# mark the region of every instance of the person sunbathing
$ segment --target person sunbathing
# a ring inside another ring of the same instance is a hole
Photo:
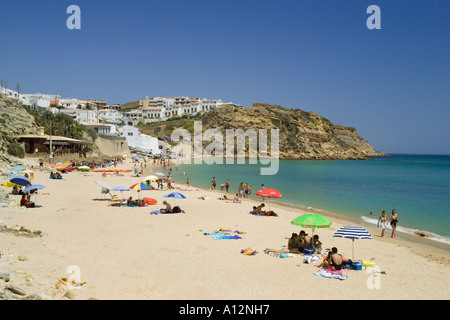
[[[328,254],[327,258],[323,260],[323,262],[316,267],[323,268],[321,267],[330,269],[334,271],[341,270],[343,265],[343,259],[341,255],[337,253],[338,249],[334,246],[331,251]]]

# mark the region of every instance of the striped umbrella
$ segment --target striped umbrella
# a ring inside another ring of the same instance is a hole
[[[345,226],[336,231],[333,237],[339,237],[343,238],[352,239],[352,261],[354,258],[354,240],[357,239],[372,239],[372,237],[369,232],[365,229],[361,227],[351,226]]]

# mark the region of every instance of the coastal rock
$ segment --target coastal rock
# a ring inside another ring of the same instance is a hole
[[[7,149],[10,143],[16,139],[16,136],[26,134],[38,132],[34,117],[28,113],[22,105],[5,96],[0,93],[0,154],[7,155]],[[4,161],[9,162],[6,156],[6,159],[0,159],[0,163]],[[0,167],[3,167],[1,163]]]
[[[9,196],[5,191],[1,190],[0,191],[0,207],[9,207]]]
[[[23,296],[26,295],[26,291],[19,287],[13,284],[8,284],[5,288],[5,290],[11,291],[12,293]]]
[[[1,279],[5,282],[9,282],[10,280],[10,274],[8,273],[0,273],[0,279]]]
[[[216,128],[225,133],[227,129],[267,129],[269,134],[270,129],[279,129],[279,153],[280,159],[308,159],[323,160],[358,159],[367,159],[373,156],[379,156],[384,155],[377,151],[366,141],[358,135],[355,128],[336,125],[329,120],[315,113],[303,111],[299,109],[290,109],[275,105],[256,103],[250,108],[238,108],[228,107],[216,109],[203,115],[202,119],[203,130]],[[269,137],[268,140],[268,148],[269,154],[271,149]],[[245,149],[248,153],[248,145]]]
[[[214,109],[194,119],[202,122],[202,131],[205,132],[209,129],[218,129],[222,134],[225,142],[227,129],[242,130],[254,129],[257,135],[259,129],[267,129],[267,151],[270,157],[271,147],[270,129],[279,129],[279,159],[291,159],[326,160],[369,159],[374,156],[383,156],[384,154],[375,150],[368,142],[358,135],[355,128],[336,125],[329,120],[313,112],[308,112],[298,109],[285,108],[280,106],[261,103],[256,103],[249,107],[241,107],[227,106]],[[148,124],[139,127],[143,133],[154,135],[164,134],[169,137],[173,129],[182,128],[192,128],[191,123],[185,122],[190,120],[182,119],[177,120]],[[247,157],[249,153],[248,142],[246,141],[245,150]],[[203,147],[209,145],[212,141],[203,141]],[[236,142],[233,154],[236,156]],[[225,156],[226,150],[226,144],[223,151]],[[194,133],[193,128],[190,133]]]

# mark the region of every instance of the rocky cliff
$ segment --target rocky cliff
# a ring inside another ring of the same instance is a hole
[[[7,154],[6,150],[10,143],[15,140],[16,135],[36,133],[37,129],[34,117],[27,112],[22,106],[22,105],[1,94],[0,95],[0,154]]]
[[[312,112],[307,112],[297,109],[290,109],[275,105],[257,103],[247,108],[228,107],[220,108],[205,114],[201,117],[203,129],[215,128],[224,133],[226,129],[279,129],[279,153],[281,159],[315,159],[320,160],[357,159],[367,159],[371,157],[384,155],[376,150],[356,132],[356,128],[335,125],[329,120]]]

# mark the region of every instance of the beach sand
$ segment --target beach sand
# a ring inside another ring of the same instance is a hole
[[[286,244],[291,234],[302,230],[289,222],[305,212],[273,203],[270,208],[278,213],[278,217],[253,216],[248,213],[260,201],[244,199],[240,204],[217,200],[221,193],[175,183],[175,190],[184,194],[186,199],[167,199],[170,203],[179,205],[186,213],[162,215],[151,215],[150,211],[162,208],[163,196],[169,191],[142,191],[140,195],[157,199],[158,205],[138,208],[108,207],[108,195],[101,194],[101,187],[94,182],[103,179],[101,173],[88,173],[72,172],[64,175],[64,180],[50,180],[47,172],[36,171],[33,183],[47,186],[32,198],[39,207],[27,209],[18,207],[0,208],[0,224],[23,226],[44,231],[46,236],[29,237],[23,232],[0,232],[0,274],[9,271],[11,278],[8,283],[0,279],[0,291],[9,284],[15,284],[30,294],[37,293],[51,299],[102,299],[239,300],[372,299],[449,299],[449,252],[402,239],[391,239],[389,230],[382,239],[379,230],[366,228],[373,235],[373,240],[355,240],[354,245],[355,259],[376,261],[376,267],[369,267],[365,270],[343,270],[346,280],[331,279],[315,275],[317,262],[304,264],[302,255],[285,259],[263,253],[265,248],[279,248]],[[336,247],[349,259],[352,255],[352,240],[331,237],[341,226],[350,225],[347,221],[333,215],[331,228],[316,229],[324,248]],[[221,228],[242,231],[241,239],[215,240],[203,234]],[[108,175],[104,180],[114,186],[129,186],[142,180],[124,172],[124,176]],[[59,278],[76,277],[72,270],[77,270],[85,284],[72,288],[68,294],[65,287],[55,288]],[[241,254],[241,250],[249,247],[257,251],[256,255],[249,256]],[[137,191],[123,192],[124,197],[137,197]],[[117,168],[132,168],[131,160],[121,164]],[[200,200],[200,196],[209,196],[210,200]],[[311,235],[311,229],[303,229]],[[18,200],[20,196],[9,196]]]

